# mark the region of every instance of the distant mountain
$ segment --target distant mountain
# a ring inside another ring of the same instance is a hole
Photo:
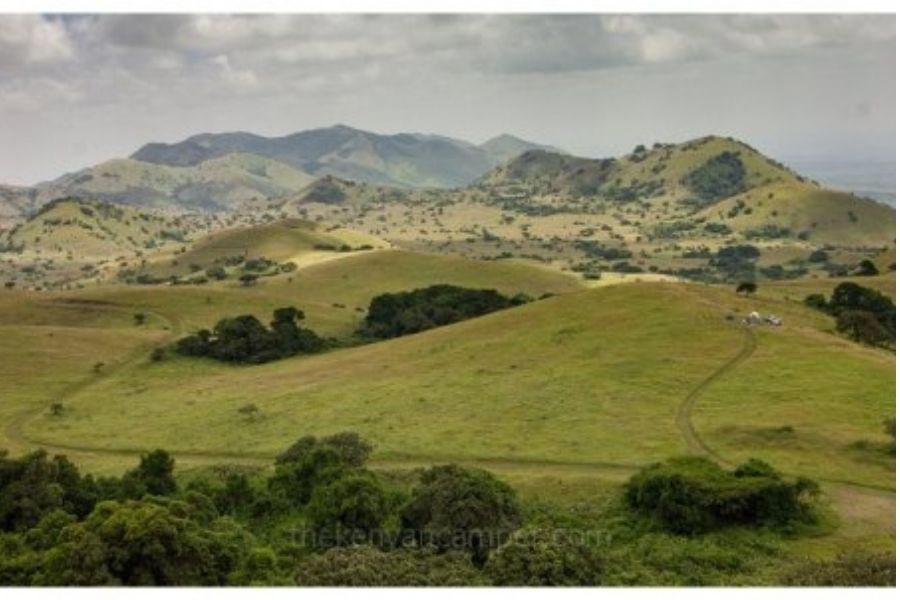
[[[482,175],[493,167],[526,150],[546,147],[506,135],[498,136],[479,146],[463,141],[437,135],[409,134],[381,135],[341,125],[304,131],[281,137],[265,137],[243,132],[197,135],[175,144],[152,143],[144,146],[131,156],[133,160],[172,166],[194,166],[229,154],[240,153],[262,156],[279,161],[314,176],[331,175],[355,181],[410,188],[434,187],[447,188],[463,186]]]
[[[239,209],[254,209],[269,200],[289,197],[298,193],[315,180],[330,175],[349,181],[406,189],[462,187],[480,177],[494,167],[525,151],[545,147],[507,135],[498,136],[481,145],[436,135],[412,134],[382,135],[339,125],[270,138],[244,132],[196,135],[175,144],[151,143],[142,147],[128,159],[115,159],[27,188],[0,185],[0,224],[25,218],[47,202],[64,197],[78,197],[169,211],[218,212]]]
[[[152,163],[133,159],[115,159],[77,172],[64,175],[50,182],[39,184],[34,189],[40,204],[60,197],[75,196],[122,204],[167,210],[186,210],[198,212],[215,212],[237,208],[256,199],[279,197],[297,190],[311,182],[314,178],[300,170],[275,160],[253,154],[233,153],[188,166],[176,166]]]

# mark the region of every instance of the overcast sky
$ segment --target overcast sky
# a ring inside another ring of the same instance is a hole
[[[478,142],[505,132],[588,156],[615,155],[654,141],[679,141],[710,133],[736,136],[778,158],[835,158],[895,160],[895,16],[328,16],[0,16],[0,182],[29,184],[111,158],[126,156],[148,141],[174,142],[199,132],[244,130],[271,136],[340,123],[384,133],[417,132],[439,133]]]

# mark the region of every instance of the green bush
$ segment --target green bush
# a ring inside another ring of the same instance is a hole
[[[591,586],[600,585],[603,568],[599,553],[577,539],[577,531],[538,529],[519,530],[502,546],[491,554],[485,568],[494,585],[505,586]]]
[[[325,485],[314,488],[308,508],[309,523],[315,532],[317,545],[321,546],[344,545],[377,541],[373,536],[379,532],[388,515],[389,505],[387,494],[373,474],[367,471],[355,471],[347,474]]]
[[[383,551],[370,546],[352,546],[354,547],[333,548],[322,554],[301,562],[296,574],[296,584],[302,586],[333,586],[356,587],[463,586],[484,585],[489,582],[473,565],[465,554],[456,552],[436,553],[425,550],[405,550]]]
[[[483,563],[489,550],[498,547],[522,522],[521,511],[515,491],[509,486],[485,470],[461,467],[457,465],[444,465],[430,468],[422,473],[419,484],[414,488],[411,498],[401,510],[401,520],[404,530],[412,532],[419,546],[433,546],[444,550],[451,549],[472,551],[476,560]]]
[[[896,557],[891,554],[873,554],[861,552],[844,552],[834,559],[822,561],[812,560],[803,561],[787,574],[784,581],[784,585],[811,587],[894,587],[896,583]]]
[[[811,480],[802,478],[792,481],[785,480],[766,463],[756,460],[749,461],[732,472],[726,471],[710,460],[699,457],[683,457],[652,465],[643,469],[629,480],[626,495],[629,505],[636,510],[653,518],[667,530],[681,534],[696,534],[731,525],[771,525],[784,526],[813,519],[811,500],[818,492],[818,486]]]
[[[450,285],[436,285],[408,292],[386,293],[372,299],[363,325],[360,331],[363,335],[380,338],[390,338],[410,334],[480,316],[527,302],[528,298],[521,295],[511,298],[506,297],[494,290],[482,290],[468,289]]]
[[[684,183],[695,195],[706,203],[731,196],[740,192],[744,189],[745,169],[738,153],[727,151],[711,158],[705,163],[688,174],[684,179]]]
[[[287,307],[274,310],[270,329],[265,327],[254,315],[245,315],[220,320],[211,331],[205,329],[177,341],[175,348],[178,353],[189,356],[204,356],[226,362],[258,364],[300,354],[317,352],[325,348],[327,342],[312,331],[297,324],[304,319],[304,312],[292,307]]]

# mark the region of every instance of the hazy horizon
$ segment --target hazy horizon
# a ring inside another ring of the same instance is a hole
[[[199,133],[243,130],[270,137],[339,123],[379,133],[419,132],[442,135],[479,143],[503,132],[585,156],[602,157],[623,154],[638,144],[681,141],[709,134],[737,137],[781,161],[895,161],[895,19],[893,15],[670,15],[522,15],[410,16],[297,15],[283,16],[128,15],[74,16],[2,15],[0,23],[0,117],[0,183],[29,185],[112,158],[124,157],[151,141],[174,142]]]

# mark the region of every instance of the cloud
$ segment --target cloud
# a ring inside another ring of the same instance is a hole
[[[63,22],[50,20],[38,15],[0,15],[0,66],[45,64],[68,60],[73,56],[74,50]]]
[[[615,115],[655,103],[654,114],[670,110],[673,123],[688,108],[666,102],[668,88],[655,87],[658,98],[637,91],[642,84],[650,89],[666,75],[696,85],[698,105],[708,97],[710,105],[732,92],[738,98],[754,93],[735,82],[737,77],[757,72],[769,90],[783,91],[783,82],[763,80],[777,68],[797,64],[793,78],[809,78],[811,84],[828,79],[834,94],[815,97],[822,109],[841,103],[850,114],[856,104],[871,106],[871,117],[856,119],[894,129],[883,108],[893,97],[894,15],[120,15],[104,15],[30,16],[0,15],[0,130],[32,124],[48,127],[51,121],[84,128],[84,136],[96,136],[86,123],[119,129],[135,137],[115,149],[145,142],[135,131],[152,120],[151,135],[174,136],[206,129],[266,128],[273,132],[340,121],[376,128],[409,130],[416,127],[442,133],[476,131],[483,139],[500,132],[486,128],[497,120],[519,118],[527,124],[546,122],[545,105],[555,101],[580,122],[601,122],[595,114]],[[583,98],[592,98],[591,112],[571,108]],[[861,85],[876,97],[850,97]],[[849,64],[865,66],[854,73],[840,69]],[[565,139],[548,141],[566,145]]]

